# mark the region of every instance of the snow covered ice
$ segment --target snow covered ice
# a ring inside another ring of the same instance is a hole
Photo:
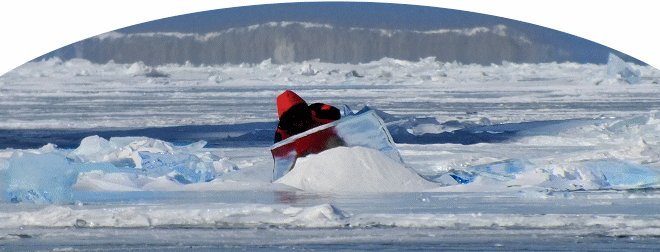
[[[469,233],[476,245],[492,249],[496,243],[523,249],[529,236],[541,237],[537,248],[568,241],[597,242],[607,249],[606,242],[629,236],[653,244],[660,233],[657,194],[660,178],[660,71],[649,66],[633,66],[640,79],[632,86],[620,73],[613,79],[606,65],[566,63],[467,65],[426,58],[414,61],[387,59],[357,64],[335,64],[319,62],[206,65],[178,64],[147,66],[140,62],[128,64],[96,64],[80,59],[63,61],[56,58],[24,65],[0,77],[0,122],[2,189],[0,240],[5,244],[30,236],[35,244],[56,244],[60,238],[79,245],[101,236],[134,245],[146,239],[158,246],[184,247],[188,237],[196,237],[192,244],[258,246],[277,244],[324,244],[341,250],[343,245],[369,243],[374,250],[388,242],[425,249],[427,244],[449,243]],[[307,100],[354,108],[371,107],[385,120],[404,162],[398,162],[376,151],[357,147],[337,148],[301,159],[290,173],[272,182],[273,161],[268,149],[272,142],[276,117],[275,96],[289,88]]]
[[[274,182],[285,184],[309,192],[358,193],[383,192],[397,192],[424,191],[437,186],[425,180],[412,170],[407,168],[402,164],[379,151],[362,147],[338,147],[318,154],[299,159],[293,170]]]

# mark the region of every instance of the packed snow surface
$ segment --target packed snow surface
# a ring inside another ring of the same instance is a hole
[[[305,191],[316,192],[357,193],[422,191],[438,186],[425,180],[413,170],[394,160],[379,151],[362,147],[338,147],[318,154],[298,159],[293,170],[275,182],[291,186]]]
[[[604,249],[633,244],[653,246],[660,233],[657,195],[660,179],[660,71],[649,66],[619,65],[614,68],[603,65],[566,63],[469,65],[425,59],[414,62],[389,59],[360,64],[333,64],[314,61],[287,64],[197,65],[192,64],[148,66],[140,62],[95,64],[78,58],[66,61],[54,59],[24,65],[0,77],[0,168],[2,195],[0,206],[0,242],[16,245],[27,236],[31,242],[47,247],[63,240],[86,245],[98,236],[115,238],[126,244],[140,244],[144,240],[181,249],[191,236],[196,244],[255,246],[278,244],[331,244],[370,243],[365,249],[385,249],[381,245],[390,242],[404,246],[441,243],[456,244],[453,238],[478,242],[487,249],[493,244],[541,250],[571,239],[602,244]],[[356,147],[334,149],[300,159],[293,170],[277,181],[272,181],[273,160],[270,153],[276,119],[275,97],[289,88],[308,101],[361,109],[364,105],[376,110],[386,123],[405,163],[395,162],[377,151]],[[632,237],[649,243],[617,243],[619,237]],[[525,247],[527,236],[545,237],[534,242],[538,247]],[[112,231],[129,226],[125,233]]]

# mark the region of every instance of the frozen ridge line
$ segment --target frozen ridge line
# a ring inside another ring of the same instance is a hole
[[[94,37],[100,40],[139,37],[156,37],[160,36],[182,38],[190,37],[200,41],[207,41],[210,39],[230,33],[239,33],[256,30],[265,27],[284,27],[299,25],[306,29],[315,28],[322,28],[330,30],[335,29],[340,29],[329,24],[325,24],[305,22],[295,22],[284,21],[280,22],[271,22],[236,28],[231,28],[220,32],[196,33],[164,32],[125,33],[114,31],[101,34]],[[500,24],[489,27],[479,27],[460,29],[442,29],[422,31],[420,30],[409,30],[393,29],[395,30],[370,28],[352,27],[347,29],[351,31],[360,31],[379,32],[383,35],[390,37],[394,34],[401,33],[432,34],[436,34],[453,33],[459,35],[470,36],[474,36],[480,33],[493,33],[503,37],[507,35],[506,31],[508,27]],[[532,43],[525,36],[519,37],[528,43]]]
[[[398,214],[370,213],[356,214],[348,213],[330,204],[302,207],[283,205],[237,204],[218,204],[207,206],[140,206],[88,209],[77,207],[51,205],[39,210],[15,212],[1,212],[0,217],[3,221],[0,225],[2,229],[33,227],[60,228],[68,227],[85,228],[305,228],[364,228],[385,227],[408,228],[427,228],[489,230],[578,230],[586,234],[593,234],[613,236],[629,235],[644,236],[660,236],[660,220],[657,215],[605,214],[504,214],[488,213],[436,214],[432,213],[416,214],[412,213]]]
[[[498,63],[504,60],[514,62],[558,62],[569,61],[571,56],[566,50],[538,42],[534,42],[525,34],[501,24],[490,27],[481,26],[461,29],[414,30],[362,28],[358,27],[338,27],[327,24],[296,22],[271,22],[207,33],[151,32],[126,34],[113,31],[80,41],[47,54],[38,59],[57,57],[66,60],[73,58],[84,58],[96,63],[103,63],[113,60],[118,63],[125,63],[142,61],[149,65],[190,62],[194,64],[255,63],[271,58],[277,63],[299,62],[317,59],[331,63],[360,63],[378,60],[385,57],[407,60],[415,60],[428,57],[436,57],[441,61],[484,64]]]
[[[569,63],[514,63],[504,61],[487,66],[465,65],[454,61],[444,62],[437,58],[431,57],[412,61],[384,58],[362,64],[345,64],[323,63],[317,60],[300,63],[274,64],[275,60],[268,59],[255,64],[216,64],[200,66],[185,62],[150,67],[139,61],[126,64],[109,61],[96,63],[83,59],[62,60],[58,58],[28,63],[0,77],[0,87],[9,90],[1,95],[5,100],[0,105],[0,127],[7,129],[24,128],[38,129],[158,127],[189,125],[210,125],[273,121],[275,117],[273,110],[272,99],[286,85],[304,85],[311,88],[307,93],[331,101],[342,101],[352,106],[368,104],[385,111],[430,116],[443,120],[455,119],[457,114],[465,114],[471,103],[478,105],[472,117],[486,117],[493,122],[510,122],[534,120],[581,118],[593,118],[604,114],[623,117],[658,109],[657,101],[660,72],[651,66],[630,66],[641,73],[637,85],[619,85],[625,83],[616,75],[607,74],[607,65]],[[384,87],[393,88],[400,94],[379,97],[375,91]],[[218,109],[218,104],[241,109],[240,113],[225,113]],[[421,110],[431,105],[443,107],[429,111]],[[339,89],[349,90],[354,94],[346,97]],[[405,106],[411,106],[416,111],[400,111]],[[116,101],[132,106],[116,106]],[[249,86],[249,92],[237,88]],[[512,92],[503,91],[502,87],[511,88]],[[352,77],[352,71],[363,77]],[[153,116],[141,116],[142,111]],[[551,108],[551,113],[541,112]],[[498,106],[509,103],[513,106]],[[52,114],[62,115],[56,118]],[[135,95],[146,92],[143,96]]]

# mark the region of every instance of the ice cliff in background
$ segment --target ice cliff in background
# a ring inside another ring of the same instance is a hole
[[[126,34],[111,32],[80,41],[47,54],[43,58],[58,57],[64,60],[75,58],[84,58],[96,63],[105,63],[112,60],[118,63],[131,63],[141,61],[151,66],[173,63],[183,64],[187,63],[213,65],[227,63],[258,63],[270,58],[279,63],[299,62],[307,60],[319,59],[323,62],[336,63],[362,63],[387,58],[415,61],[427,57],[436,57],[438,61],[487,64],[505,61],[534,63],[571,60],[567,51],[547,45],[533,42],[521,33],[502,25],[491,27],[477,27],[470,29],[448,29],[428,31],[393,30],[354,28],[342,28],[320,24],[285,22],[269,23],[205,34],[159,33],[148,33]]]

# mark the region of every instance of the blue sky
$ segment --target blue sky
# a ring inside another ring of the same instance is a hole
[[[331,24],[338,27],[363,27],[372,28],[428,30],[447,28],[469,28],[477,26],[490,26],[498,24],[502,24],[525,33],[533,42],[549,44],[568,49],[574,56],[577,63],[595,63],[602,64],[606,63],[608,52],[614,52],[625,60],[641,64],[645,63],[626,55],[617,52],[612,49],[590,41],[558,31],[510,19],[463,11],[433,7],[399,4],[356,2],[303,2],[301,3],[283,3],[221,9],[194,13],[156,20],[123,28],[118,31],[126,33],[159,31],[164,32],[190,32],[203,33],[223,30],[234,27],[240,27],[274,21],[295,21]]]

